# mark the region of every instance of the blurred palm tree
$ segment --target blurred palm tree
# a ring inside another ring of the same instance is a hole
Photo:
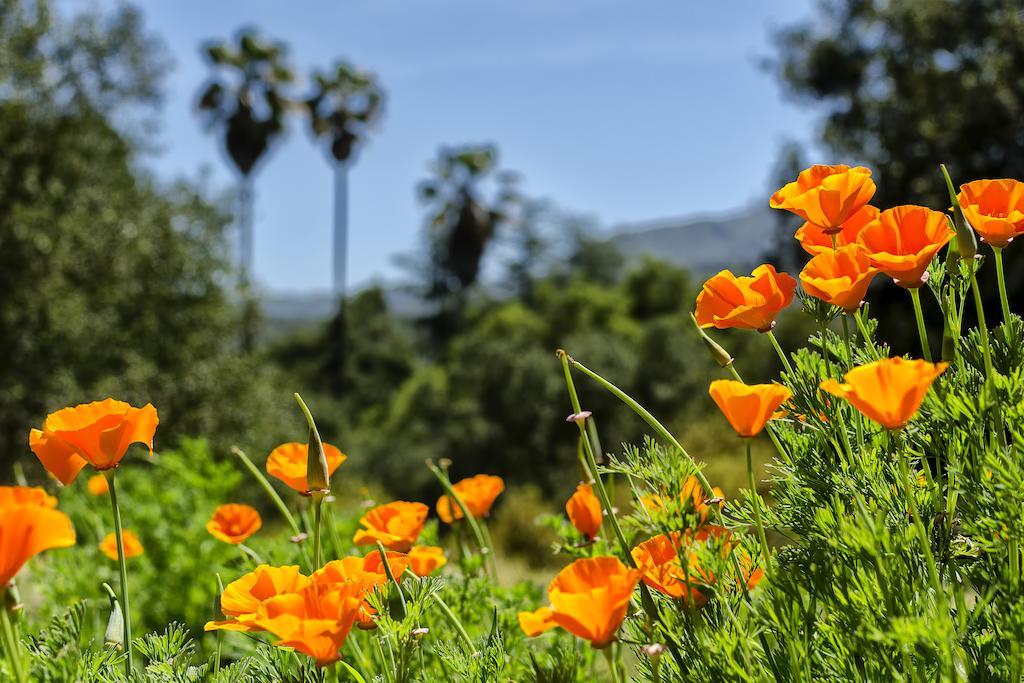
[[[428,237],[431,251],[429,281],[425,299],[434,303],[435,311],[427,321],[435,342],[442,343],[459,329],[468,291],[479,279],[483,255],[501,227],[515,223],[518,209],[522,206],[522,198],[517,188],[518,174],[498,170],[497,149],[492,145],[467,145],[441,149],[435,162],[431,164],[432,177],[421,182],[418,188],[419,199],[428,207]],[[491,196],[487,196],[484,185],[489,183],[492,187]]]
[[[248,285],[251,277],[253,256],[253,173],[274,143],[285,131],[287,113],[294,104],[287,98],[286,87],[295,80],[295,74],[286,61],[286,49],[283,44],[261,38],[254,29],[243,29],[237,34],[234,45],[229,41],[208,42],[202,50],[213,73],[200,92],[198,108],[208,127],[222,131],[225,152],[240,175],[238,224],[239,228],[240,278],[243,287]]]

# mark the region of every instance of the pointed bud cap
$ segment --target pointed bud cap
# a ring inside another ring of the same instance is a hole
[[[974,231],[968,223],[964,215],[955,190],[949,174],[944,164],[940,164],[940,168],[945,180],[950,197],[953,215],[953,226],[955,230],[957,246],[961,258],[968,261],[973,260],[977,252],[977,241]]]
[[[691,318],[706,347],[707,347],[714,361],[720,366],[724,368],[732,364],[734,359],[724,348],[712,339],[700,326],[695,317],[691,312]]]
[[[329,469],[325,450],[314,420],[310,411],[299,394],[295,392],[294,396],[307,420],[309,431],[307,446],[308,450],[307,463],[307,492],[311,495],[326,495],[329,491]]]
[[[124,650],[124,619],[120,605],[115,593],[109,585],[105,583],[101,585],[107,594],[110,601],[111,609],[104,637],[105,646],[118,650]]]

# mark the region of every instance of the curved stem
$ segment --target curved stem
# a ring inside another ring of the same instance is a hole
[[[991,379],[992,371],[992,362],[988,331],[980,290],[975,272],[973,263],[967,263],[970,276],[970,281],[978,320],[979,332],[982,342],[982,349],[986,375],[986,379]]]
[[[756,483],[752,462],[751,446],[750,439],[744,439],[749,483],[752,502],[757,530],[762,552],[765,571],[770,573],[770,550],[768,545],[761,515],[760,504],[760,498],[757,492]],[[744,580],[741,574],[740,580]]]
[[[911,477],[907,463],[907,455],[900,452],[899,444],[900,440],[897,436],[897,447],[895,455],[903,482],[911,515],[912,515],[916,533],[919,538],[925,558],[928,570],[929,578],[936,593],[936,600],[942,594],[942,587],[937,568],[931,548],[930,540],[919,514],[914,494],[914,490],[916,483]]]
[[[848,325],[847,314],[842,314],[842,327],[844,344],[846,348],[849,364],[848,368],[852,369],[854,365],[853,349]],[[863,450],[863,429],[861,415],[857,412],[853,410],[853,418],[855,425],[856,439],[858,450]]]
[[[425,464],[438,480],[450,500],[454,501],[462,513],[472,532],[485,562],[488,571],[493,579],[497,579],[497,569],[493,549],[489,546],[477,521],[461,498],[454,489],[447,475],[443,472],[429,460]]]
[[[22,664],[20,645],[14,630],[6,604],[6,589],[0,597],[4,599],[0,601],[0,626],[3,632],[4,646],[14,676],[17,683],[27,683],[27,678]]]
[[[440,596],[436,593],[431,596],[431,598],[444,614],[450,625],[454,628],[469,650],[471,656],[477,656],[477,651],[471,638],[461,622],[450,608]]]
[[[1002,254],[1003,248],[993,247],[1000,299],[1004,324],[1010,321],[1010,312],[1004,274]]]
[[[271,484],[240,448],[232,446],[231,451],[243,464],[246,468],[254,477],[268,495],[293,530],[294,534],[298,535],[302,533],[300,528],[294,517]]]
[[[766,334],[770,340],[788,375],[793,376],[793,370],[789,360],[780,345],[772,330],[768,330]]]
[[[109,494],[112,506],[119,565],[121,595],[120,599],[123,607],[125,648],[127,653],[126,666],[126,677],[130,679],[133,668],[133,651],[131,627],[131,617],[126,564],[124,550],[121,516],[118,503],[115,479],[116,469],[110,469],[103,473],[109,484]]]
[[[920,293],[918,288],[909,288],[909,292],[912,300],[923,357],[928,362],[932,362],[932,357],[925,324],[923,314],[920,298]]]

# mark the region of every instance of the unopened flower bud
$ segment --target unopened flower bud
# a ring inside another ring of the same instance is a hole
[[[592,412],[587,410],[581,410],[580,412],[571,414],[566,418],[566,422],[573,422],[579,424],[584,422],[592,416]]]
[[[720,345],[712,339],[700,326],[697,322],[695,317],[691,312],[691,318],[706,347],[707,347],[714,361],[721,367],[727,367],[733,363],[733,357]]]
[[[946,182],[950,198],[953,215],[953,224],[956,234],[957,247],[961,258],[969,261],[973,259],[977,252],[977,241],[974,231],[968,223],[964,215],[955,190],[949,174],[944,164],[940,164],[940,168]],[[971,268],[974,264],[969,264]]]
[[[660,657],[666,650],[665,645],[658,643],[651,643],[641,647],[641,652],[647,656],[653,658]]]
[[[309,494],[323,496],[329,492],[329,468],[323,444],[311,413],[299,394],[295,393],[294,395],[307,420],[309,431],[307,446],[308,453],[307,460],[307,490]]]
[[[115,594],[110,586],[104,583],[102,586],[107,594],[110,602],[111,609],[104,637],[104,643],[108,647],[120,650],[124,650],[124,619],[120,605]]]

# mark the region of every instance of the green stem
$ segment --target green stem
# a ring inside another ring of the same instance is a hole
[[[993,247],[1000,299],[1004,324],[1008,324],[1010,319],[1010,312],[1004,274],[1002,254],[1003,249],[998,247]]]
[[[907,498],[916,533],[919,538],[926,561],[930,580],[938,601],[942,593],[942,586],[932,551],[929,537],[919,514],[914,493],[917,481],[912,479],[907,463],[907,457],[897,445],[895,456],[897,460],[901,476],[903,480]],[[900,439],[896,437],[897,444],[899,444]]]
[[[222,645],[222,631],[217,628],[216,633],[215,666],[214,667],[214,675],[218,674],[221,667]],[[215,601],[215,617],[223,614],[220,605],[220,597],[224,591],[224,586],[220,574],[216,572],[217,594],[217,598]]]
[[[454,489],[447,475],[429,460],[425,464],[438,480],[449,499],[454,501],[461,511],[471,530],[486,564],[487,568],[493,579],[497,578],[496,558],[494,556],[493,550],[486,541],[477,521],[461,498]]]
[[[749,482],[756,526],[763,556],[764,567],[766,573],[770,573],[770,550],[768,545],[761,515],[760,504],[760,498],[757,491],[755,477],[752,462],[751,443],[751,439],[744,439]],[[740,581],[744,580],[741,574]]]
[[[381,541],[377,541],[376,546],[388,581],[393,584],[393,588],[396,592],[397,601],[393,601],[389,607],[391,618],[400,621],[404,620],[408,612],[404,592],[397,578],[393,574],[387,552]]]
[[[620,679],[613,649],[613,645],[609,645],[602,650],[606,660],[612,683],[619,683]]]
[[[832,373],[830,354],[828,350],[827,339],[827,325],[823,322],[821,325],[821,350],[826,368],[826,378],[831,377]]]
[[[992,362],[988,331],[980,290],[977,280],[973,263],[967,263],[968,267],[971,285],[979,326],[979,332],[982,342],[982,348],[986,375],[986,379],[990,380],[992,375]]]
[[[6,589],[0,596],[0,626],[3,632],[4,646],[12,671],[17,683],[26,683],[27,679],[23,667],[20,646],[6,604]]]
[[[908,288],[912,301],[923,357],[926,361],[931,362],[932,357],[920,299],[920,293],[919,288]]]
[[[123,542],[122,523],[117,497],[115,478],[116,469],[109,469],[103,473],[109,484],[109,494],[113,512],[116,542],[117,546],[120,577],[121,601],[123,607],[125,648],[127,653],[126,666],[126,677],[131,679],[133,667],[133,652],[131,628],[131,616],[126,565]]]
[[[766,331],[766,333],[783,365],[787,374],[791,377],[793,377],[793,370],[789,360],[780,345],[772,330]]]
[[[849,331],[847,315],[843,313],[842,318],[842,327],[844,344],[846,348],[849,364],[849,369],[852,369],[854,365],[853,348]],[[853,411],[853,418],[855,425],[857,447],[859,451],[863,451],[863,429],[861,417],[858,412]],[[839,410],[843,410],[840,406]]]
[[[239,447],[232,447],[231,452],[236,455],[257,481],[259,483],[291,527],[296,536],[302,533],[300,528],[294,517],[274,488],[266,478],[252,462],[244,452]]]
[[[451,626],[455,629],[457,633],[466,645],[470,653],[470,657],[476,657],[478,653],[472,640],[461,622],[450,608],[439,595],[435,594],[431,596],[435,604],[439,607]]]
[[[313,564],[314,570],[318,570],[321,566],[321,529],[322,515],[323,495],[316,492],[312,493],[314,509],[314,551]]]

